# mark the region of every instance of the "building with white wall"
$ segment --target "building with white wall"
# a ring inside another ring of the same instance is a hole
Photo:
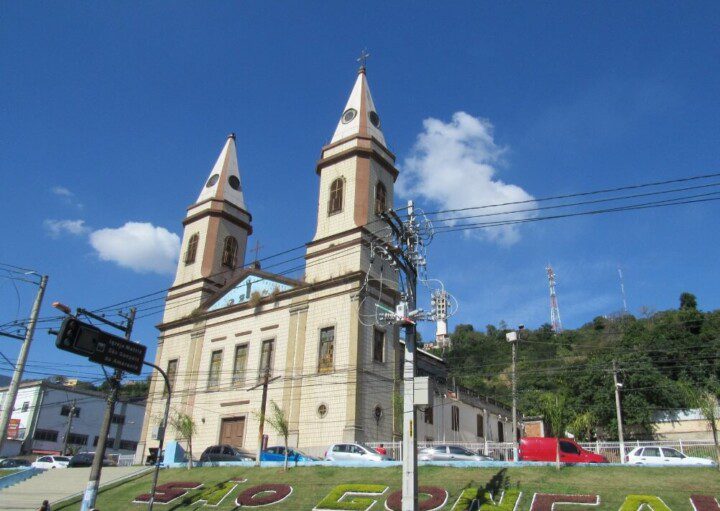
[[[50,383],[42,380],[21,382],[3,449],[3,455],[15,455],[20,453],[57,454],[64,450],[70,452],[93,451],[98,439],[98,434],[104,415],[106,404],[106,397],[104,393],[79,389],[73,386]],[[122,399],[117,402],[108,438],[107,449],[109,453],[129,454],[135,451],[140,435],[145,409],[144,402],[135,400],[131,402]],[[0,403],[3,402],[7,387],[0,388]]]

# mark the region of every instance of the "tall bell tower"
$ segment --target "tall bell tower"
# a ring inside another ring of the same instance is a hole
[[[186,216],[183,222],[184,230],[180,256],[175,280],[168,294],[163,323],[183,317],[195,309],[209,296],[215,292],[243,269],[248,235],[252,234],[251,215],[246,209],[238,165],[235,134],[230,134],[195,203],[188,207]]]
[[[312,283],[367,269],[367,253],[363,253],[361,246],[385,225],[379,219],[379,213],[393,207],[393,188],[399,172],[395,167],[395,155],[388,149],[382,129],[380,118],[371,95],[366,74],[366,67],[361,65],[356,80],[330,143],[322,148],[321,157],[316,166],[316,171],[320,179],[316,230],[314,238],[307,246],[306,280]]]

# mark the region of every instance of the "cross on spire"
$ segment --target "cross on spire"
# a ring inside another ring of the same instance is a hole
[[[367,53],[367,49],[366,48],[362,50],[360,55],[358,59],[357,60],[360,64],[360,70],[364,72],[366,65],[366,61],[369,56],[370,58],[370,53]]]

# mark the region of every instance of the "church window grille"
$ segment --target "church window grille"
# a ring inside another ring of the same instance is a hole
[[[381,363],[384,362],[384,354],[385,336],[385,332],[376,328],[374,329],[373,350],[373,361]]]
[[[272,374],[272,367],[274,350],[274,346],[275,340],[273,339],[263,341],[261,348],[260,363],[258,378],[261,379],[267,374],[269,378]]]
[[[175,388],[175,382],[177,373],[178,359],[174,359],[168,361],[166,372],[167,377],[170,384],[171,388]],[[166,396],[168,392],[167,384],[165,384],[163,392],[163,396]]]
[[[328,214],[336,213],[341,211],[343,207],[343,202],[344,180],[341,178],[339,178],[334,180],[331,184],[330,189],[330,196],[328,204]]]
[[[451,429],[454,431],[459,431],[460,427],[459,425],[460,423],[460,411],[458,406],[453,405],[451,408]]]
[[[233,383],[236,384],[242,383],[245,379],[248,353],[248,345],[246,344],[236,345],[233,372]]]
[[[476,428],[477,426],[477,432],[476,436],[479,437],[484,437],[484,416],[481,414],[477,414],[476,419],[477,423]]]
[[[222,259],[222,265],[231,268],[235,268],[236,257],[238,245],[237,240],[231,236],[227,236],[225,239],[223,252]]]
[[[319,350],[318,373],[327,373],[332,372],[333,368],[334,345],[335,339],[335,328],[333,327],[322,328],[320,332],[320,345]]]
[[[376,186],[375,193],[375,214],[379,215],[386,210],[386,200],[387,192],[385,187],[383,183],[378,182]]]
[[[184,261],[187,266],[195,262],[199,237],[198,233],[194,233],[189,239],[185,255]]]
[[[208,379],[208,388],[217,387],[219,383],[221,368],[222,354],[222,350],[212,351],[209,370]]]

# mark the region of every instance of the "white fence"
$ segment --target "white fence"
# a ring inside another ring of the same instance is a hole
[[[656,445],[674,448],[689,456],[715,459],[715,446],[711,441],[699,440],[653,440],[649,441],[631,441],[625,442],[625,455],[636,447],[648,445]],[[513,444],[510,442],[479,442],[475,443],[451,442],[422,442],[418,441],[418,449],[435,445],[445,445],[449,444],[462,446],[473,451],[490,456],[497,460],[512,460]],[[620,442],[599,442],[578,442],[584,449],[603,455],[611,462],[620,462]],[[388,455],[397,460],[402,459],[402,442],[382,442],[383,447],[387,450]],[[374,448],[380,446],[381,442],[374,442],[366,444]]]

